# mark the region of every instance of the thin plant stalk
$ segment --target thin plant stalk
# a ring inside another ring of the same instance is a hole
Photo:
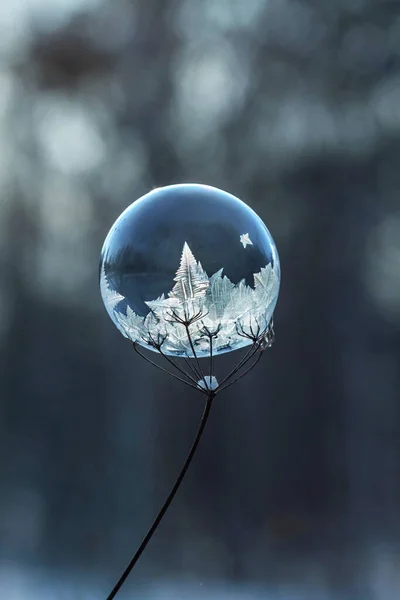
[[[242,328],[243,337],[248,337],[253,343],[236,366],[214,389],[210,390],[214,372],[213,333],[206,329],[206,333],[209,337],[210,346],[209,367],[209,382],[205,377],[190,334],[189,325],[201,317],[196,314],[191,321],[179,321],[185,328],[193,357],[184,359],[188,370],[187,372],[162,351],[162,342],[154,340],[149,336],[151,344],[167,362],[186,378],[186,380],[153,361],[139,350],[136,343],[133,344],[135,351],[149,363],[183,383],[203,393],[206,397],[204,409],[196,435],[182,468],[169,494],[162,507],[137,550],[106,600],[113,600],[135,566],[158,527],[177,492],[191,463],[197,449],[210,413],[213,400],[219,392],[226,389],[238,381],[253,369],[260,359],[267,345],[262,344],[264,337],[264,332],[260,335],[259,331],[255,334],[251,329],[251,335],[245,333]],[[204,387],[199,384],[204,380]],[[256,360],[252,360],[258,352]],[[200,377],[197,382],[195,377]]]
[[[156,531],[160,523],[177,492],[181,484],[193,458],[197,449],[210,413],[214,394],[211,390],[207,395],[204,409],[198,429],[192,445],[182,468],[167,498],[158,514],[143,540],[120,578],[109,595],[106,600],[113,600],[121,588],[144,551],[147,545]]]

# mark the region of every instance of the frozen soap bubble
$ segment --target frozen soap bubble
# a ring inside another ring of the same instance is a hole
[[[220,354],[244,347],[267,335],[279,292],[280,274],[279,259],[274,242],[267,228],[257,214],[238,198],[217,188],[198,184],[180,184],[155,189],[130,205],[115,222],[107,236],[102,249],[100,261],[100,285],[102,298],[109,315],[116,326],[126,338],[143,346],[170,356],[203,357]]]

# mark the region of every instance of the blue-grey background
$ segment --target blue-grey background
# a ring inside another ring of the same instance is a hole
[[[277,244],[282,264],[282,287],[276,313],[277,340],[255,372],[218,399],[193,468],[162,526],[128,582],[121,598],[184,599],[391,600],[400,596],[400,80],[400,4],[394,0],[145,0],[2,0],[0,6],[0,597],[5,600],[80,600],[105,598],[156,512],[185,456],[202,410],[202,399],[139,360],[112,324],[101,303],[97,282],[99,250],[110,225],[128,204],[155,186],[191,180],[224,188],[245,200],[264,219]]]

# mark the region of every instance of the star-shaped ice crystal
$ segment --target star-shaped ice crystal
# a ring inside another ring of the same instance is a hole
[[[243,233],[240,237],[240,241],[242,244],[245,249],[247,245],[253,245],[253,243],[250,238],[248,233],[244,234]]]

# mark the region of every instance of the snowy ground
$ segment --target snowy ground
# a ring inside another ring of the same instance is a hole
[[[269,591],[263,587],[244,586],[222,582],[212,583],[195,580],[183,582],[170,581],[166,582],[158,581],[152,584],[136,586],[128,582],[125,591],[120,593],[120,600],[138,598],[142,600],[269,600],[330,600],[328,596],[320,590],[313,593],[310,589],[301,591],[282,588]],[[40,571],[28,571],[11,564],[2,564],[0,568],[0,600],[103,600],[111,590],[103,584],[100,586],[82,581],[65,579]]]
[[[400,596],[400,573],[395,563],[386,561],[378,562],[373,565],[363,580],[362,590],[328,592],[321,581],[315,581],[307,586],[303,584],[271,588],[234,584],[227,582],[203,582],[199,580],[141,582],[128,581],[125,590],[121,591],[118,600],[127,600],[140,598],[140,600],[398,600]],[[10,562],[2,562],[0,566],[0,600],[104,600],[110,591],[110,582],[89,581],[83,577],[23,568]]]

